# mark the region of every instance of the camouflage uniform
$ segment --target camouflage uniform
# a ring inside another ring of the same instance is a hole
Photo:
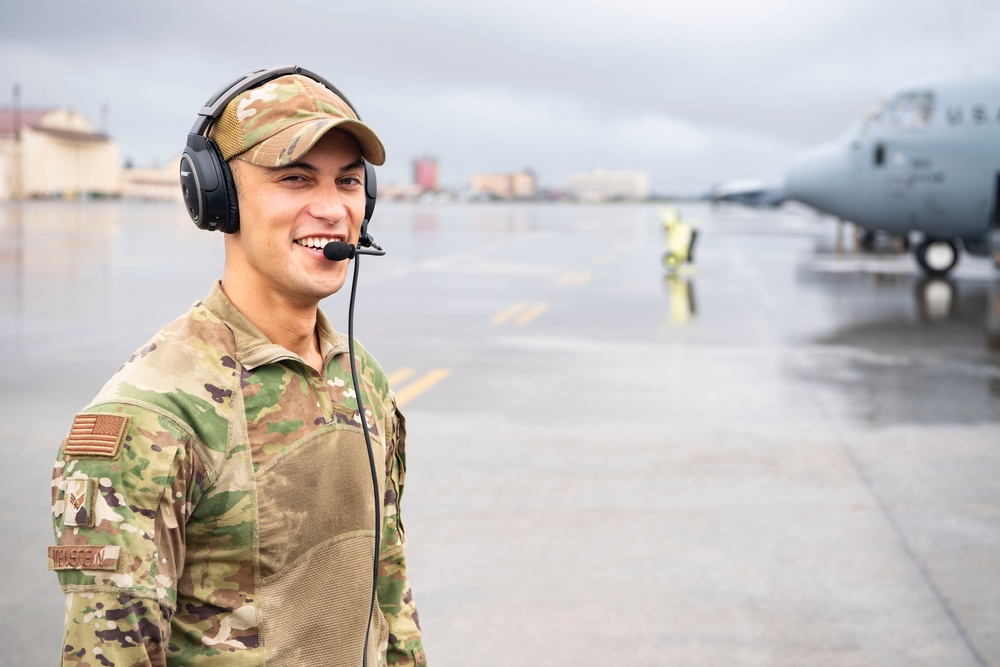
[[[56,546],[49,548],[49,567],[56,570],[67,600],[63,665],[360,665],[369,609],[375,531],[370,469],[350,373],[346,337],[335,332],[321,312],[317,324],[325,369],[321,375],[296,355],[271,342],[229,301],[217,283],[207,297],[133,354],[74,423],[54,468],[52,495]],[[385,468],[378,471],[379,497],[384,498],[377,600],[370,631],[368,665],[426,665],[417,616],[407,578],[399,504],[405,477],[404,422],[379,364],[359,347],[359,375],[375,455],[384,457]]]

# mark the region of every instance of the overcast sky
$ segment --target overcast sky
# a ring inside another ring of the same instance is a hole
[[[716,182],[747,177],[778,179],[797,150],[832,138],[895,84],[924,76],[1000,70],[1000,1],[984,0],[508,0],[487,3],[438,0],[256,2],[98,0],[5,2],[0,12],[0,101],[9,105],[13,85],[19,82],[24,106],[69,105],[101,125],[101,105],[108,105],[109,132],[119,142],[122,156],[138,165],[162,164],[180,152],[198,108],[217,87],[248,70],[267,65],[298,64],[320,73],[341,88],[384,139],[390,158],[379,174],[383,182],[410,182],[412,158],[426,154],[438,157],[444,184],[461,186],[473,172],[533,168],[544,186],[563,186],[570,172],[595,168],[649,170],[656,193],[698,192]]]

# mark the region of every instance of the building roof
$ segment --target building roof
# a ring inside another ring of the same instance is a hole
[[[55,111],[61,107],[37,108],[21,108],[17,114],[12,107],[0,107],[0,136],[11,136],[15,134],[15,119],[17,119],[20,130],[28,128],[60,140],[65,141],[84,143],[100,143],[110,141],[110,137],[102,133],[52,127],[41,127],[40,123],[46,115]]]
[[[0,107],[0,135],[9,135],[14,134],[16,130],[22,129],[25,127],[36,127],[43,117],[54,108],[23,108],[16,112],[12,107]],[[19,127],[15,129],[15,118],[19,115]]]
[[[32,128],[35,132],[42,133],[54,138],[64,141],[84,143],[99,143],[111,141],[109,137],[103,134],[48,128]]]

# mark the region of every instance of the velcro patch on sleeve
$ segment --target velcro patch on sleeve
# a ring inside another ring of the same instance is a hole
[[[121,546],[48,546],[48,570],[103,570],[116,571],[121,551]]]
[[[84,413],[76,416],[64,447],[64,455],[77,458],[86,457],[108,458],[113,459],[117,457],[128,430],[131,419],[129,415],[105,414],[90,414]]]
[[[94,526],[94,507],[96,480],[85,478],[68,478],[66,482],[64,518],[65,526],[90,527]]]

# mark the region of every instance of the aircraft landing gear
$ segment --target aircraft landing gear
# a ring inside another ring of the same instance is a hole
[[[926,274],[932,276],[945,276],[956,264],[959,257],[959,251],[954,241],[948,239],[932,238],[927,238],[920,243],[915,250],[915,255],[919,264]]]

